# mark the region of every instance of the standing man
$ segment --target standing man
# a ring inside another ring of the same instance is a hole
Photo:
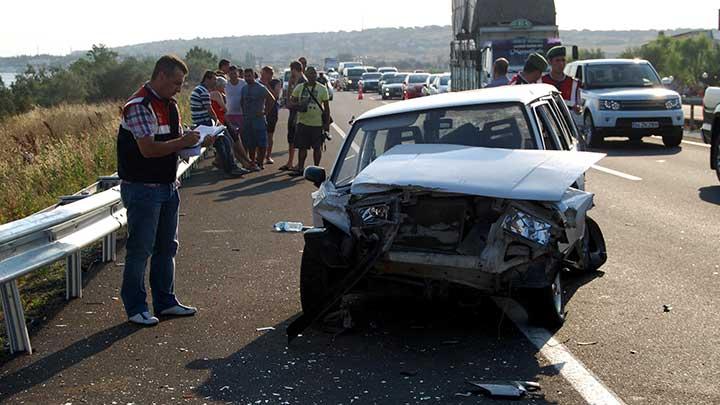
[[[266,115],[266,106],[268,102],[272,97],[268,89],[264,86],[255,80],[255,74],[254,70],[250,68],[246,68],[244,72],[244,77],[246,84],[241,93],[242,97],[242,104],[244,127],[243,133],[244,137],[244,143],[248,149],[250,159],[256,163],[260,170],[264,170],[264,159],[267,150],[268,142]]]
[[[204,73],[201,83],[195,87],[190,96],[190,102],[192,122],[194,126],[204,125],[207,126],[214,126],[214,122],[218,120],[212,108],[210,93],[214,88],[217,80],[215,72],[209,70]]]
[[[548,84],[555,86],[561,93],[564,100],[569,109],[579,115],[582,111],[580,91],[580,85],[577,80],[569,76],[565,75],[564,71],[566,66],[566,48],[563,46],[557,46],[552,48],[548,51],[547,56],[551,69],[550,73],[542,76],[542,82]]]
[[[307,81],[304,75],[302,64],[298,61],[293,61],[290,65],[291,74],[287,90],[285,104],[289,110],[287,141],[289,150],[288,155],[288,162],[283,166],[278,169],[282,171],[290,171],[296,169],[293,165],[295,154],[295,139],[297,120],[297,108],[291,104],[291,97],[296,86]]]
[[[304,74],[307,70],[308,62],[306,58],[307,57],[301,56],[298,60],[302,66],[302,70]]]
[[[261,70],[260,79],[260,83],[269,91],[270,95],[267,99],[265,107],[267,127],[267,131],[268,143],[264,159],[265,159],[264,164],[274,164],[274,161],[271,156],[274,142],[274,134],[278,120],[278,112],[276,107],[277,103],[277,98],[273,92],[271,83],[274,75],[274,70],[269,66],[264,66]]]
[[[325,138],[323,131],[329,131],[329,123],[330,111],[328,90],[325,86],[317,82],[317,73],[314,67],[307,67],[306,72],[307,82],[297,85],[292,94],[291,105],[298,107],[297,125],[295,137],[295,145],[298,149],[298,167],[290,174],[294,176],[302,176],[304,172],[304,167],[308,149],[313,148],[314,165],[318,166],[321,162],[323,142]]]
[[[520,72],[511,80],[510,85],[518,85],[538,83],[548,66],[548,62],[543,56],[538,53],[533,53],[528,56],[522,72]]]
[[[504,58],[498,58],[493,65],[493,80],[485,88],[490,88],[504,86],[510,83],[509,79],[507,77],[509,66],[509,61]]]
[[[121,294],[126,313],[131,323],[147,326],[156,325],[159,321],[156,316],[190,316],[196,313],[196,308],[180,304],[175,294],[175,257],[178,247],[177,237],[179,200],[176,177],[179,150],[196,145],[200,138],[198,132],[187,132],[183,134],[179,112],[174,96],[180,92],[188,69],[183,61],[173,56],[163,56],[156,63],[150,80],[135,93],[124,106],[117,141],[118,174],[121,179],[121,198],[127,213],[128,236]],[[144,275],[150,257],[150,283],[155,317],[148,310]],[[205,146],[215,141],[209,136],[204,142]]]
[[[225,90],[227,101],[227,111],[225,117],[229,130],[231,136],[234,142],[233,147],[235,158],[242,163],[245,168],[251,170],[259,169],[255,166],[255,163],[250,161],[246,150],[243,144],[241,134],[243,127],[242,102],[241,90],[247,83],[240,77],[243,76],[243,71],[233,64],[229,69],[229,80],[226,86]]]
[[[231,64],[229,60],[225,59],[221,59],[218,65],[218,72],[222,72],[222,75],[227,79],[229,76],[230,68]]]

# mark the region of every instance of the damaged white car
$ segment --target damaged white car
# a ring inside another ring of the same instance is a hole
[[[328,179],[323,168],[309,167],[304,176],[319,187],[314,197],[315,228],[305,233],[300,286],[303,315],[287,328],[290,340],[337,305],[343,296],[352,291],[370,291],[391,285],[413,285],[425,289],[424,294],[452,296],[454,289],[469,289],[493,296],[510,296],[524,303],[532,322],[557,329],[565,320],[564,299],[560,276],[563,269],[588,272],[597,270],[606,261],[605,244],[599,226],[586,215],[593,206],[593,194],[584,191],[584,173],[605,155],[577,151],[577,130],[557,90],[547,85],[529,85],[447,94],[384,106],[366,113],[354,122]]]

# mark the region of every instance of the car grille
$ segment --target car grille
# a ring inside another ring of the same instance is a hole
[[[620,101],[621,110],[630,111],[639,111],[662,110],[666,110],[665,104],[667,100],[663,99],[656,99],[654,100],[626,100]]]

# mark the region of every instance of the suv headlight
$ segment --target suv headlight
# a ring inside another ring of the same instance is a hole
[[[611,110],[615,111],[620,110],[621,106],[619,102],[614,100],[600,100],[599,102],[599,106],[600,110]]]
[[[381,204],[383,205],[378,205],[369,207],[365,207],[358,210],[358,213],[364,225],[373,225],[381,223],[388,220],[390,216],[390,206],[386,204]]]
[[[502,225],[505,230],[540,245],[545,246],[549,244],[551,237],[552,225],[544,221],[525,212],[513,208],[509,215],[505,217]]]
[[[671,98],[666,101],[665,105],[666,109],[671,110],[681,109],[682,108],[682,104],[680,98]]]

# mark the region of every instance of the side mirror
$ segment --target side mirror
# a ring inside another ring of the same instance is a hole
[[[313,183],[316,187],[320,187],[320,186],[326,179],[326,172],[324,168],[315,166],[310,166],[305,169],[304,174],[304,178],[309,181]]]
[[[668,86],[672,85],[674,81],[674,77],[672,76],[668,77],[663,77],[661,80],[662,85],[664,86]]]

